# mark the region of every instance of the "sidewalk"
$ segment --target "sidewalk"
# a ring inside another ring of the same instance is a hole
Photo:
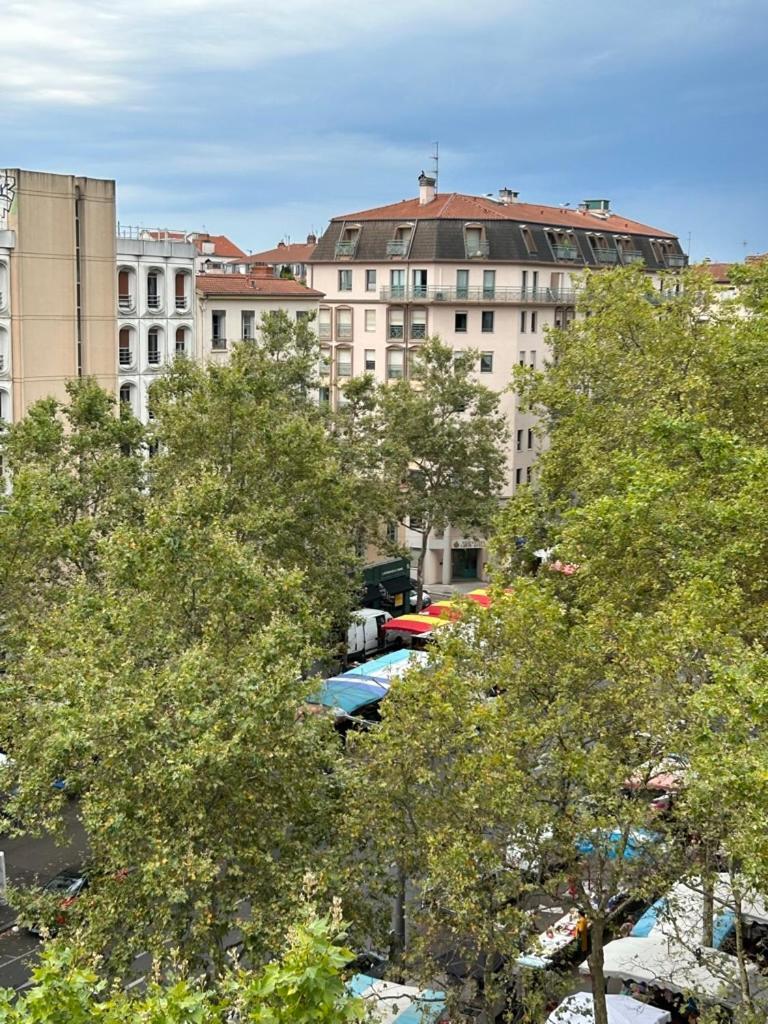
[[[453,583],[449,585],[435,584],[429,584],[425,587],[429,592],[433,600],[444,599],[459,595],[465,595],[471,591],[490,585],[479,580],[470,580]]]

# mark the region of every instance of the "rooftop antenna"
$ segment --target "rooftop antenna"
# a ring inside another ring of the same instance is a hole
[[[435,181],[435,191],[437,194],[438,188],[439,153],[439,141],[434,141],[434,152],[431,158],[433,162],[433,174]]]

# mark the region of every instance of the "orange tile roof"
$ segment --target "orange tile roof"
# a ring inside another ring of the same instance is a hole
[[[721,284],[725,284],[729,283],[729,273],[733,264],[707,261],[699,264],[699,267],[708,273],[712,278],[715,283]]]
[[[335,217],[333,221],[447,219],[472,220],[508,220],[573,228],[583,228],[605,232],[637,234],[674,239],[674,234],[631,220],[613,212],[605,218],[589,212],[520,202],[503,204],[487,198],[456,193],[438,194],[432,201],[423,205],[415,198],[388,205]]]
[[[152,240],[188,241],[193,243],[202,256],[202,243],[211,242],[214,246],[214,253],[208,254],[226,258],[247,260],[247,254],[234,244],[228,237],[223,235],[215,236],[206,233],[192,232],[186,232],[178,230],[164,229],[151,229],[146,232]]]
[[[204,295],[213,296],[268,297],[278,297],[303,299],[318,299],[323,297],[325,293],[309,288],[294,280],[271,277],[263,275],[226,274],[201,274],[196,277],[196,289]]]
[[[308,261],[316,248],[316,244],[308,243],[291,243],[289,244],[280,244],[276,248],[262,252],[252,254],[248,259],[249,264],[260,263],[303,263]]]

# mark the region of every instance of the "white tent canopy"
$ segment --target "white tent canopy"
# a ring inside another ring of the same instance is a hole
[[[667,1024],[671,1018],[670,1013],[638,1001],[628,996],[618,995],[606,995],[608,1024]],[[595,1019],[593,997],[591,993],[577,992],[563,1000],[547,1019],[547,1024],[591,1024]]]
[[[733,1008],[741,1001],[737,958],[710,948],[699,949],[697,953],[671,938],[659,935],[645,938],[621,938],[608,943],[604,949],[604,973],[607,978],[633,980],[692,995],[706,1001]],[[749,965],[748,970],[751,995],[760,1003],[768,1006],[768,987],[753,965]],[[589,974],[588,962],[584,961],[579,968],[581,974]]]

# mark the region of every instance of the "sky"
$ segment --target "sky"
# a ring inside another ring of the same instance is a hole
[[[323,232],[330,217],[414,196],[420,171],[430,169],[435,140],[439,141],[439,191],[485,194],[506,186],[520,191],[520,200],[576,206],[583,198],[606,198],[624,215],[678,234],[693,259],[740,260],[748,253],[768,251],[768,62],[768,0],[284,0],[279,4],[265,0],[4,0],[0,20],[0,166],[115,178],[118,186],[118,217],[123,224],[226,233],[247,252],[271,248],[281,239],[303,241],[309,231]]]

